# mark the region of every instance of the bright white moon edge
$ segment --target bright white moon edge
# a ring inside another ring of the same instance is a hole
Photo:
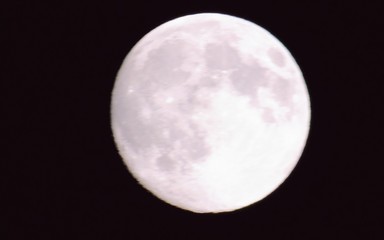
[[[183,209],[199,213],[232,211],[252,204],[264,198],[277,188],[290,174],[300,158],[307,139],[310,122],[310,104],[308,92],[299,67],[285,46],[267,31],[253,23],[240,18],[222,14],[207,13],[184,16],[164,23],[147,34],[138,42],[125,59],[119,71],[112,94],[111,115],[114,137],[121,156],[133,176],[147,189],[159,198],[170,204]]]

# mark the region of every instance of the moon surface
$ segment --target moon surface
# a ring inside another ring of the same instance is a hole
[[[212,13],[203,13],[181,17],[162,24],[143,37],[127,55],[118,73],[112,94],[111,113],[113,135],[120,154],[129,170],[142,186],[167,203],[186,210],[199,213],[232,211],[252,204],[264,198],[276,189],[289,175],[296,165],[303,151],[308,136],[310,121],[310,101],[305,81],[296,62],[284,45],[266,30],[251,22],[234,16]]]

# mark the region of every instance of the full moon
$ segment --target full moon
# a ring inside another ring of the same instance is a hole
[[[144,36],[127,55],[118,73],[112,94],[111,111],[112,130],[118,150],[128,169],[143,187],[168,204],[197,213],[212,213],[233,211],[250,205],[266,197],[285,181],[296,165],[304,149],[310,127],[310,102],[307,88],[300,69],[287,48],[268,31],[249,21],[233,16],[214,13],[202,13],[177,18],[159,26]]]

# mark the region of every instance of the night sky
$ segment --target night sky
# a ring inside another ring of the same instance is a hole
[[[0,239],[271,239],[382,239],[383,205],[379,197],[383,194],[383,111],[384,93],[383,54],[384,4],[379,1],[250,1],[139,1],[135,3],[126,0],[39,2],[16,0],[0,7],[0,54],[2,63],[0,69],[0,117],[1,121],[0,200]],[[234,212],[217,214],[196,214],[173,207],[158,199],[139,185],[127,170],[116,149],[110,125],[110,105],[111,93],[117,72],[125,56],[140,38],[158,25],[177,17],[202,12],[226,13],[249,20],[267,29],[288,48],[302,70],[310,94],[312,109],[311,127],[307,144],[299,163],[287,180],[273,193],[258,203]]]

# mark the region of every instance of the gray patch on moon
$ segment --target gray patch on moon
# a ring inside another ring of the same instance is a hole
[[[157,149],[159,156],[154,159],[157,167],[163,171],[178,171],[188,165],[187,160],[202,161],[205,155],[209,154],[210,149],[204,141],[204,134],[200,133],[203,131],[179,110],[175,112],[175,106],[179,105],[183,102],[183,108],[191,113],[199,106],[194,94],[198,90],[197,86],[186,86],[186,82],[192,73],[183,71],[179,68],[188,58],[190,49],[187,47],[185,42],[180,40],[170,40],[165,42],[157,48],[152,50],[148,54],[148,59],[140,70],[135,70],[133,75],[136,77],[125,84],[124,89],[136,89],[131,94],[125,95],[124,102],[119,103],[117,107],[119,110],[115,118],[124,126],[123,137],[126,141],[129,141],[133,151],[137,154],[149,152],[153,149]],[[175,103],[167,104],[154,97],[160,92],[165,91],[175,92],[179,90],[185,92],[180,99],[176,98]],[[136,163],[140,165],[144,165],[147,163]],[[179,147],[174,146],[177,141]],[[191,91],[194,87],[196,91]],[[165,129],[167,133],[164,134]]]
[[[270,48],[268,51],[268,55],[271,59],[273,63],[279,67],[284,67],[286,62],[285,58],[282,53],[278,49],[274,48]]]
[[[204,57],[206,61],[206,65],[208,69],[219,70],[226,70],[226,71],[238,68],[240,63],[241,63],[241,60],[238,54],[238,51],[231,47],[227,44],[216,44],[210,43],[205,46],[205,55]]]
[[[205,34],[207,33],[218,32],[221,24],[220,23],[220,22],[213,20],[206,20],[204,21],[198,22],[185,25],[184,25],[181,27],[176,28],[175,30],[181,32],[185,32],[191,34],[191,36],[200,37]]]
[[[267,70],[263,67],[255,60],[250,66],[244,63],[237,69],[231,73],[230,78],[232,85],[240,94],[244,94],[252,99],[256,97],[257,93],[257,89],[261,86],[268,86],[267,75],[266,76]]]
[[[157,148],[161,154],[156,160],[157,165],[160,169],[169,171],[178,170],[174,168],[177,166],[189,165],[187,162],[182,162],[182,160],[190,159],[194,161],[201,161],[205,155],[209,154],[210,148],[205,144],[204,135],[199,128],[188,119],[181,115],[171,117],[164,112],[157,111],[142,100],[139,96],[135,96],[125,103],[121,109],[120,114],[115,118],[124,126],[123,137],[126,141],[129,141],[132,148],[135,153],[146,152],[153,148]],[[180,151],[175,148],[175,142],[179,142],[183,152],[183,157],[176,158],[171,154]],[[150,108],[151,116],[147,119],[141,118],[141,112],[143,108]],[[191,135],[177,123],[182,120],[188,126],[192,133]],[[164,134],[164,129],[167,129],[167,134]],[[146,163],[136,163],[140,165]]]
[[[192,130],[193,134],[191,135],[188,134],[183,130],[172,125],[172,121],[166,125],[171,125],[169,129],[170,133],[168,137],[161,139],[168,143],[166,147],[162,148],[164,154],[156,160],[157,165],[161,170],[166,171],[170,171],[179,170],[187,167],[191,162],[187,162],[190,161],[196,162],[205,161],[204,157],[210,153],[210,148],[205,144],[204,135],[198,127],[191,123],[189,125]]]
[[[230,77],[231,83],[235,90],[244,95],[248,96],[255,107],[261,107],[258,101],[258,89],[261,87],[269,89],[273,95],[272,98],[278,102],[280,106],[286,107],[288,111],[285,116],[288,120],[292,118],[293,109],[295,108],[293,100],[294,89],[290,80],[283,78],[264,67],[255,59],[250,65],[244,63],[237,69],[231,73]],[[276,110],[263,106],[262,113],[263,120],[270,123],[276,121],[273,112]]]
[[[188,48],[183,41],[179,40],[165,41],[160,47],[149,52],[148,56],[150,60],[147,61],[142,71],[145,76],[144,82],[149,84],[154,83],[156,88],[168,88],[169,86],[173,86],[183,84],[185,79],[189,77],[191,73],[181,70],[180,67],[189,54],[188,52]]]
[[[163,155],[159,157],[158,157],[156,161],[156,163],[158,167],[161,171],[165,171],[168,172],[173,169],[174,169],[175,165],[175,162],[168,157],[168,155]]]
[[[276,118],[275,117],[272,109],[268,108],[264,108],[266,107],[262,108],[262,116],[264,121],[268,123],[272,123],[276,122]]]
[[[220,83],[215,79],[211,79],[208,77],[204,75],[201,80],[200,78],[201,83],[198,85],[197,84],[188,86],[186,88],[183,92],[183,96],[179,99],[178,104],[178,111],[185,116],[187,115],[191,115],[196,111],[204,109],[207,109],[208,105],[206,100],[202,99],[199,99],[200,92],[205,91],[210,91],[210,89],[216,89],[216,88]]]
[[[280,104],[284,106],[291,107],[292,100],[294,92],[293,86],[292,85],[289,79],[283,78],[279,76],[275,75],[269,85],[269,89],[274,93],[274,97]]]

